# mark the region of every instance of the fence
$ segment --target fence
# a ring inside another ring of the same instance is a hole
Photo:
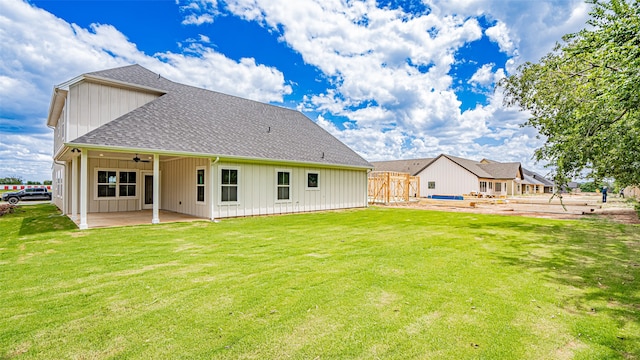
[[[20,190],[34,188],[45,188],[49,190],[51,190],[51,185],[8,185],[0,184],[0,190]]]
[[[416,198],[420,197],[420,178],[406,173],[375,171],[371,171],[368,176],[368,196],[370,204],[371,203],[408,202],[411,197]]]

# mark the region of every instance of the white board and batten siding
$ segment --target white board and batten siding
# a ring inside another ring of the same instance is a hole
[[[362,207],[367,207],[367,175],[366,170],[356,170],[277,165],[229,163],[217,163],[215,169],[215,183],[219,184],[219,179],[222,168],[238,169],[239,186],[237,203],[224,203],[219,200],[220,188],[217,184],[214,203],[215,212],[214,216],[219,218],[291,213]],[[277,199],[277,171],[290,172],[290,199],[282,201]],[[307,188],[307,176],[309,172],[319,174],[318,188],[311,189]]]
[[[436,160],[420,173],[418,175],[420,178],[421,196],[436,195],[460,195],[469,193],[473,191],[479,192],[479,182],[477,176],[455,163],[446,157],[442,156]],[[429,189],[429,182],[435,182],[435,188]]]
[[[211,207],[214,211],[213,218],[219,218],[266,215],[361,207],[366,207],[367,174],[365,170],[318,168],[298,166],[245,163],[219,162],[213,166],[213,173],[208,159],[185,158],[162,163],[161,169],[162,205],[163,209],[211,219]],[[238,202],[229,203],[220,201],[220,178],[222,169],[238,169]],[[285,171],[290,173],[290,200],[286,201],[277,200],[277,171]],[[205,202],[196,202],[197,187],[196,181],[197,169],[205,169]],[[317,189],[308,189],[307,184],[307,176],[309,172],[319,174],[319,185]]]
[[[210,196],[211,186],[206,186],[210,179],[209,174],[210,160],[205,158],[182,158],[173,160],[161,162],[160,166],[161,176],[160,175],[161,199],[162,209],[204,218],[209,218],[210,209],[208,200]],[[197,202],[197,195],[196,172],[199,167],[205,169],[205,201],[202,203]]]
[[[115,212],[136,211],[141,209],[143,192],[142,177],[142,171],[153,172],[153,163],[148,163],[136,162],[129,160],[90,158],[88,162],[89,173],[88,174],[88,212],[92,213],[101,212]],[[96,194],[97,188],[97,170],[120,171],[127,170],[136,172],[136,197],[121,199],[102,198],[98,198]],[[71,199],[69,196],[69,204]]]
[[[67,120],[65,142],[71,141],[155,99],[160,95],[153,93],[133,90],[83,81],[70,87],[65,105],[65,109]]]
[[[68,120],[67,113],[67,106],[66,103],[58,119],[54,131],[54,154],[56,154],[64,144],[66,140],[67,118]]]

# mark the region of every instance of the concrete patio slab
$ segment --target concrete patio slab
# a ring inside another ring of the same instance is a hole
[[[152,210],[142,210],[138,211],[119,212],[103,213],[87,213],[87,222],[90,229],[93,228],[116,227],[138,225],[147,224],[151,224],[152,220]],[[169,211],[161,210],[159,212],[160,223],[184,222],[201,221],[207,221],[210,219],[196,217],[189,215]],[[79,225],[80,220],[76,219],[74,222]]]

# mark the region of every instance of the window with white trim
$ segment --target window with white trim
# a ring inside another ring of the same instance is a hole
[[[435,181],[429,181],[428,184],[428,189],[435,189]]]
[[[239,202],[239,193],[238,189],[239,179],[239,173],[238,169],[230,168],[221,168],[220,185],[220,202],[224,203]]]
[[[137,198],[137,171],[112,169],[96,169],[96,188],[95,197],[99,199]]]
[[[290,171],[277,171],[277,201],[286,201],[291,200],[290,195],[290,188],[291,184],[290,181],[291,175]]]
[[[199,167],[197,168],[196,169],[196,202],[199,203],[205,203],[205,168],[203,167]]]
[[[498,192],[502,192],[502,183],[498,182],[496,182],[495,187],[495,191]]]
[[[487,182],[485,181],[480,181],[480,192],[487,192]]]

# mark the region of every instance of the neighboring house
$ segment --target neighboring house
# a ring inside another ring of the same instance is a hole
[[[521,192],[523,194],[540,194],[545,193],[549,194],[555,192],[555,183],[552,181],[547,179],[543,176],[537,173],[524,168],[523,169],[524,179],[522,183],[523,188]]]
[[[515,162],[509,163],[499,163],[484,159],[482,162],[442,154],[435,158],[373,162],[374,170],[410,172],[412,176],[420,176],[420,194],[424,197],[431,195],[459,195],[476,193],[486,196],[497,196],[518,194],[517,185],[524,179],[520,163]]]
[[[211,219],[229,217],[287,213],[367,206],[367,172],[373,166],[300,112],[173,82],[138,65],[123,67],[85,74],[54,87],[47,123],[54,131],[53,195],[55,204],[66,214],[79,221],[81,230],[89,227],[87,213],[119,212],[152,209],[150,223],[158,223],[160,209]]]
[[[563,192],[576,193],[581,191],[580,186],[581,184],[577,182],[575,182],[571,181],[573,182],[568,182],[562,189]]]

